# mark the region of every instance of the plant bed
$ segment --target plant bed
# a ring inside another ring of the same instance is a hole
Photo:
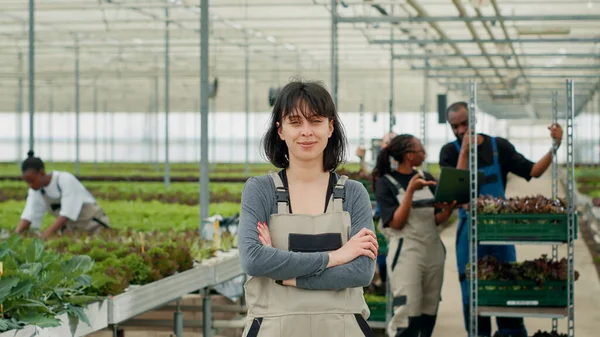
[[[164,203],[189,205],[194,206],[199,204],[199,192],[200,188],[198,184],[180,183],[173,183],[166,189],[163,183],[156,182],[152,182],[133,184],[125,182],[86,182],[85,186],[96,199],[112,201],[125,200],[148,201],[158,201]],[[210,196],[209,200],[213,203],[226,202],[234,202],[239,203],[241,200],[241,195],[244,185],[243,183],[211,183],[209,186]],[[22,181],[2,181],[0,184],[0,202],[11,200],[25,200],[27,196],[27,185]]]
[[[28,238],[24,239],[17,236],[12,236],[0,243],[0,259],[2,272],[0,276],[0,332],[11,331],[16,331],[33,326],[40,328],[58,328],[63,326],[67,317],[71,324],[77,326],[79,322],[87,324],[90,329],[95,329],[94,324],[101,328],[106,327],[106,322],[86,314],[86,306],[94,302],[102,302],[105,298],[94,293],[94,289],[103,286],[106,278],[95,278],[91,275],[94,262],[89,256],[82,255],[60,254],[47,249],[40,240]],[[98,308],[90,305],[89,309],[107,310],[101,304]],[[81,326],[82,330],[88,329]]]
[[[477,222],[478,240],[483,241],[512,241],[567,242],[568,234],[568,219],[566,202],[562,199],[552,200],[539,195],[535,197],[513,198],[508,199],[488,197],[480,197],[477,202],[478,208]],[[575,215],[575,240],[577,237],[577,215]]]
[[[171,230],[180,231],[199,229],[200,218],[198,206],[193,206],[174,204],[164,204],[157,201],[148,202],[134,201],[111,201],[97,200],[110,218],[110,226],[115,229],[134,229],[140,231],[151,231],[156,230],[167,231]],[[0,204],[0,217],[3,221],[0,227],[12,231],[16,228],[25,205],[25,201],[7,201]],[[240,203],[210,203],[209,208],[209,217],[218,214],[228,217],[240,212]],[[45,215],[41,228],[43,230],[52,224],[55,219],[52,215]]]
[[[490,306],[541,307],[565,307],[567,303],[567,293],[568,265],[565,257],[559,261],[549,260],[545,254],[541,258],[519,263],[514,262],[510,263],[500,262],[494,257],[486,256],[479,259],[477,268],[478,274],[478,306]],[[470,276],[468,264],[465,271],[468,279]],[[579,273],[575,271],[575,281],[579,278]]]
[[[60,322],[60,326],[43,328],[33,325],[28,325],[19,330],[10,330],[4,333],[0,333],[0,337],[80,337],[85,336],[108,327],[108,300],[102,300],[104,301],[94,302],[87,305],[83,308],[83,314],[87,317],[89,324],[67,314],[62,314],[56,317]]]

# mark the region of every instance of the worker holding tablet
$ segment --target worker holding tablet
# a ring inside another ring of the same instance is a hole
[[[426,158],[426,153],[420,141],[412,135],[403,134],[395,137],[386,148],[380,152],[373,175],[378,178],[375,187],[376,199],[381,208],[381,220],[378,227],[388,240],[387,271],[393,297],[393,316],[387,328],[388,336],[401,337],[419,336],[424,337],[432,336],[440,299],[445,257],[445,250],[438,233],[437,225],[446,221],[450,216],[456,204],[427,204],[418,201],[431,201],[434,197],[436,181],[429,173],[416,171],[414,167],[420,166]],[[392,160],[399,163],[392,168]]]
[[[553,156],[561,143],[563,131],[559,124],[554,124],[549,127],[551,138],[554,139],[554,144],[549,152],[535,164],[516,151],[515,147],[506,139],[481,134],[477,134],[478,169],[484,173],[483,181],[478,182],[480,195],[489,195],[495,197],[505,197],[506,180],[509,172],[521,177],[528,181],[533,177],[540,177],[551,164]],[[467,169],[469,152],[468,119],[468,105],[464,102],[457,102],[448,107],[446,112],[448,121],[457,139],[445,145],[441,150],[439,159],[440,167],[455,167],[459,169]],[[459,223],[457,231],[456,250],[459,277],[463,298],[463,307],[465,326],[469,332],[469,318],[468,283],[466,277],[466,266],[469,260],[468,215],[464,209],[459,209]],[[492,255],[502,262],[516,262],[516,251],[514,245],[483,245],[478,248],[478,256]],[[507,318],[497,317],[498,330],[501,335],[528,336],[522,318]],[[491,320],[487,317],[479,317],[478,326],[478,336],[491,336]]]

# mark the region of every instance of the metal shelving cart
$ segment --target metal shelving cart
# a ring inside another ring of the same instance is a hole
[[[566,197],[567,207],[564,224],[567,233],[563,240],[550,239],[546,240],[505,238],[497,237],[493,240],[488,239],[482,240],[478,235],[479,225],[477,211],[478,189],[478,175],[477,146],[469,147],[470,193],[469,222],[470,238],[469,261],[469,299],[470,303],[469,336],[477,336],[478,328],[478,316],[552,318],[552,331],[557,331],[558,320],[566,317],[568,321],[568,337],[574,337],[574,241],[576,237],[576,221],[574,193],[574,157],[573,153],[574,85],[572,80],[566,80],[567,111],[566,120],[566,148],[567,152],[566,169]],[[500,306],[480,306],[479,291],[479,282],[477,276],[478,261],[477,250],[479,244],[546,244],[552,246],[552,260],[558,260],[558,245],[567,244],[567,255],[568,269],[566,287],[566,297],[565,306],[538,306],[534,303],[525,303],[517,301]],[[476,113],[477,87],[475,81],[470,81],[469,121],[470,140],[474,141],[476,136]],[[554,199],[558,196],[558,166],[556,157],[554,155],[552,165],[552,195]],[[557,122],[558,106],[557,92],[553,92],[552,96],[553,122]]]

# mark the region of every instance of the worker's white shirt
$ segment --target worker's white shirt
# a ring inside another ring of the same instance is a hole
[[[60,215],[64,216],[73,221],[76,221],[84,203],[96,203],[96,200],[74,175],[68,172],[53,171],[51,180],[49,185],[44,188],[46,195],[52,199],[61,199],[61,204]],[[28,194],[26,205],[22,214],[21,218],[30,221],[33,228],[40,228],[43,217],[47,210],[47,206],[40,190],[34,190],[30,188]],[[58,187],[60,185],[60,192]]]

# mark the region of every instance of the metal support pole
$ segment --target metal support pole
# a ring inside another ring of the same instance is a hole
[[[428,78],[429,68],[429,60],[427,59],[425,60],[424,81],[424,98],[423,102],[422,121],[422,129],[421,142],[425,150],[427,146],[427,115],[429,111],[428,103],[429,101],[429,82]]]
[[[478,157],[477,146],[469,146],[470,194],[469,220],[470,238],[469,260],[470,278],[469,284],[470,288],[470,293],[469,297],[470,301],[469,336],[478,336],[478,288],[477,269],[478,259],[477,223],[478,175],[478,163],[477,159]],[[468,121],[469,127],[469,138],[470,144],[477,144],[477,139],[476,126],[477,122],[476,117],[476,85],[475,81],[470,81],[470,88],[469,115]]]
[[[109,155],[108,157],[108,152],[109,146],[108,142],[109,136],[108,138],[109,130],[108,114],[107,103],[105,99],[103,103],[104,117],[104,125],[105,129],[104,136],[105,141],[104,142],[104,160],[108,162]]]
[[[208,11],[209,7],[208,0],[201,0],[200,30],[201,39],[200,44],[201,48],[200,57],[200,93],[201,115],[201,152],[200,175],[200,222],[209,216],[209,163],[208,134],[209,84],[209,20]],[[210,334],[207,334],[208,329],[203,336],[210,337]]]
[[[552,165],[551,169],[552,175],[552,199],[555,200],[558,196],[558,169],[557,154],[555,153],[552,159]],[[557,123],[558,115],[558,94],[555,90],[552,93],[552,123]],[[552,260],[557,262],[558,258],[558,245],[552,245]],[[552,320],[552,331],[557,331],[558,327],[558,321],[555,317]],[[555,141],[552,143],[556,143]]]
[[[49,92],[48,113],[48,158],[50,162],[54,162],[53,155],[53,96],[54,90],[52,81],[51,83],[50,81],[49,86],[50,94]]]
[[[17,108],[17,114],[16,118],[17,122],[16,124],[17,128],[17,157],[16,155],[17,162],[21,162],[21,158],[25,156],[22,149],[23,145],[23,78],[19,77],[18,81],[18,85]],[[22,74],[22,66],[23,56],[21,52],[18,53],[19,63],[19,70]]]
[[[174,313],[174,332],[176,337],[183,337],[183,328],[184,326],[183,317],[184,319],[182,310],[181,312],[180,299],[177,299],[176,304],[176,310]]]
[[[168,188],[170,184],[170,176],[169,153],[169,103],[170,99],[169,94],[170,85],[169,76],[169,12],[169,8],[167,5],[165,8],[165,159],[164,178],[164,182],[165,188]]]
[[[28,75],[29,87],[29,102],[28,106],[29,110],[29,149],[32,150],[34,149],[34,123],[35,101],[35,77],[34,79],[35,71],[35,62],[34,58],[35,52],[35,19],[34,15],[35,9],[35,0],[29,0],[29,63],[29,71]]]
[[[567,80],[566,84],[567,96],[567,159],[566,163],[567,173],[566,179],[567,183],[567,204],[568,208],[567,212],[568,216],[568,245],[567,249],[568,273],[567,277],[568,285],[568,337],[574,337],[575,328],[574,319],[574,248],[575,226],[574,222],[575,202],[574,186],[575,178],[575,170],[573,153],[574,147],[573,141],[574,131],[573,122],[575,117],[574,112],[575,102],[573,93],[574,89],[573,80]]]
[[[111,137],[110,135],[111,141],[111,161],[114,162],[115,162],[115,117],[116,111],[114,111],[110,114],[111,124]]]
[[[250,154],[249,145],[249,126],[250,122],[249,117],[249,51],[248,32],[245,35],[245,58],[244,56],[245,64],[244,92],[245,98],[244,97],[245,115],[246,120],[245,127],[245,174],[247,178],[249,175],[249,152]]]
[[[97,86],[96,82],[94,82],[93,91],[93,107],[94,129],[94,170],[98,170],[98,116],[97,93]]]
[[[80,128],[80,115],[80,109],[79,102],[80,104],[79,87],[79,45],[78,36],[75,39],[75,100],[75,110],[76,124],[75,128],[76,133],[75,138],[76,146],[75,171],[75,175],[80,175],[80,134],[79,136]]]
[[[365,143],[365,139],[364,128],[365,124],[364,117],[364,104],[360,102],[359,111],[359,146],[364,147]]]
[[[393,104],[391,98],[389,101],[389,132],[393,132],[393,126],[395,125],[395,121],[393,109],[392,104]]]
[[[202,325],[203,332],[202,337],[212,337],[212,314],[210,294],[210,288],[204,288],[202,292],[203,294],[203,318],[202,316],[203,322],[203,327]],[[202,0],[203,2],[209,0]]]
[[[337,72],[338,68],[338,35],[337,28],[338,30],[337,21],[337,0],[331,0],[331,61],[330,59],[331,67],[331,88],[334,105],[338,108],[338,76]]]
[[[155,108],[155,144],[154,143],[155,149],[155,171],[158,172],[159,168],[159,79],[156,75],[154,79],[155,81],[154,85],[155,93],[155,98],[154,102]]]
[[[393,42],[390,46],[390,116],[393,116],[394,111],[395,107],[395,79],[394,56],[394,45]],[[394,26],[392,23],[390,26],[390,37],[392,41],[394,38]],[[393,13],[393,5],[390,10],[390,15],[394,14]],[[390,133],[392,128],[390,125]]]
[[[590,130],[589,143],[588,147],[590,152],[590,164],[594,164],[595,162],[595,153],[593,137],[595,128],[594,125],[595,107],[595,103],[593,97],[593,93],[591,98],[589,102],[590,110],[590,119],[589,126]]]

